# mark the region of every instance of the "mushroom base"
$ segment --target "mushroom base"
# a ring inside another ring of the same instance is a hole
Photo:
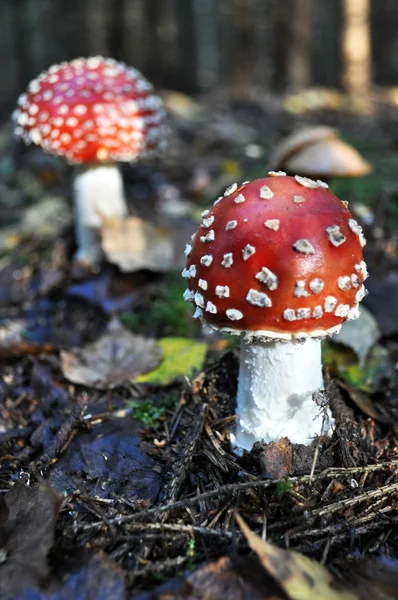
[[[316,404],[312,395],[323,388],[321,357],[321,344],[320,340],[306,339],[305,341],[273,342],[252,341],[248,343],[243,340],[241,344],[239,380],[237,402],[237,421],[233,435],[233,444],[238,448],[250,450],[255,442],[263,440],[267,443],[287,436],[292,443],[309,444],[316,435],[325,434],[333,424],[333,420],[329,412],[325,413],[324,409]]]
[[[122,176],[117,165],[109,162],[108,164],[81,166],[75,177],[74,184],[75,210],[76,235],[78,248],[75,259],[91,264],[97,263],[102,255],[100,233],[100,227],[105,219],[123,219],[128,213],[124,193]]]

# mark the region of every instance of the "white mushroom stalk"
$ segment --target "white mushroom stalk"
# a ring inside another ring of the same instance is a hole
[[[233,445],[249,451],[258,439],[267,442],[287,436],[292,443],[305,444],[318,435],[326,434],[332,424],[331,416],[326,414],[315,402],[313,394],[323,388],[321,356],[321,341],[308,338],[304,341],[294,340],[285,342],[275,341],[266,342],[256,341],[241,341],[239,377],[237,401],[237,420],[233,435]]]
[[[77,167],[74,183],[75,223],[77,243],[78,249],[76,253],[76,259],[84,263],[95,264],[100,260],[102,252],[101,248],[100,227],[105,219],[124,219],[128,213],[124,192],[122,176],[118,166],[114,163],[98,164],[93,164]]]

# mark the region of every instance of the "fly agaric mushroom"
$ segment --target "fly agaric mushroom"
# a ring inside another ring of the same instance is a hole
[[[329,192],[326,184],[303,177],[289,177],[280,172],[271,177],[231,186],[215,203],[213,209],[204,211],[201,225],[186,248],[187,263],[183,273],[189,286],[183,297],[197,306],[194,317],[199,318],[217,330],[242,336],[237,404],[236,446],[250,450],[253,443],[262,439],[268,442],[286,436],[294,443],[308,444],[314,435],[321,433],[323,416],[312,395],[323,388],[321,360],[321,339],[338,331],[344,321],[358,317],[358,304],[365,295],[363,283],[367,276],[362,250],[365,240],[360,226],[351,216],[346,204]]]
[[[74,182],[75,208],[76,212],[77,260],[94,266],[100,255],[99,231],[102,221],[102,216],[120,219],[127,215],[122,178],[115,161],[125,161],[130,162],[154,152],[164,143],[163,129],[164,111],[162,101],[154,95],[152,85],[135,69],[115,60],[97,57],[79,59],[53,66],[30,83],[25,94],[20,96],[17,108],[13,116],[16,126],[15,132],[27,143],[34,143],[50,153],[63,157],[70,163],[79,165]]]
[[[372,169],[370,164],[360,155],[358,151],[339,138],[336,130],[326,126],[318,126],[301,129],[293,133],[280,143],[270,161],[270,169],[283,169],[289,173],[295,173],[299,172],[310,177],[321,177],[325,178],[338,177],[360,177],[369,174]]]

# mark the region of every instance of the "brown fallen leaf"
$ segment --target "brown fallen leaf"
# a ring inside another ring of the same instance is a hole
[[[103,250],[109,262],[118,266],[122,272],[132,272],[145,269],[157,272],[166,272],[172,268],[174,256],[173,244],[168,230],[164,227],[148,223],[137,217],[129,217],[123,220],[105,218],[101,227],[102,245]]]
[[[154,340],[133,334],[124,328],[116,318],[111,320],[104,335],[94,342],[82,348],[61,352],[61,365],[64,376],[71,382],[99,389],[109,389],[121,384],[125,381],[152,370],[159,364],[162,354],[160,347]]]
[[[236,518],[241,530],[252,549],[267,572],[272,575],[291,600],[358,600],[358,596],[346,589],[337,589],[332,587],[333,578],[330,572],[322,565],[297,552],[284,550],[265,542],[258,536],[252,532],[240,515],[236,513]]]
[[[49,568],[47,557],[49,551],[53,545],[56,520],[64,497],[44,482],[39,485],[30,487],[26,486],[21,482],[17,482],[0,500],[0,546],[2,559],[0,563],[0,596],[2,600],[11,600],[17,597],[23,590],[27,590],[46,580],[49,574]]]
[[[261,451],[259,458],[260,467],[263,475],[268,478],[275,479],[279,479],[288,476],[289,472],[292,467],[293,455],[292,445],[287,437],[262,445]]]

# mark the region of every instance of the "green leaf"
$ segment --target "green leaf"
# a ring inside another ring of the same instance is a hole
[[[157,344],[161,347],[163,354],[163,359],[160,365],[152,371],[137,378],[136,382],[154,383],[163,385],[167,385],[173,382],[177,377],[191,376],[193,371],[202,369],[205,359],[207,351],[207,344],[200,341],[176,337],[168,337],[159,339]]]
[[[389,379],[393,376],[393,372],[391,360],[388,351],[383,347],[376,344],[369,352],[365,363],[362,367],[358,364],[358,360],[353,350],[343,345],[338,345],[331,341],[326,341],[323,345],[323,361],[331,370],[334,374],[340,377],[348,383],[358,389],[368,393],[377,390],[383,378]]]

